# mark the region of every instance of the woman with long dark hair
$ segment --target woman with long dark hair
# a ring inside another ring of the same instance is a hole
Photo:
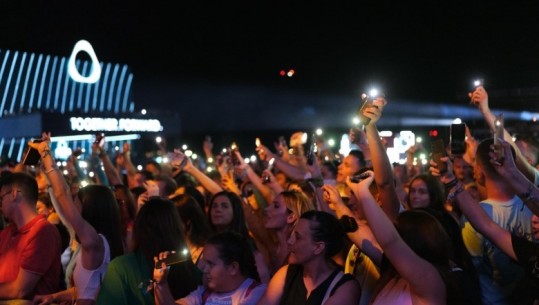
[[[38,150],[45,173],[52,186],[58,205],[55,209],[60,214],[64,216],[67,225],[73,229],[80,246],[73,256],[76,261],[76,265],[73,274],[74,287],[49,295],[39,295],[34,297],[34,302],[45,304],[77,300],[77,304],[95,304],[95,300],[99,291],[101,282],[110,259],[123,254],[118,205],[111,190],[107,187],[94,185],[81,189],[78,193],[78,199],[81,207],[76,206],[67,184],[55,161],[50,152],[50,134],[43,133],[43,143],[30,143],[31,147]]]
[[[181,298],[196,288],[199,281],[197,277],[197,269],[191,260],[185,239],[183,225],[177,210],[171,201],[153,197],[142,206],[135,220],[133,235],[133,252],[116,258],[109,265],[97,300],[98,304],[128,305],[137,304],[153,304],[153,296],[149,293],[153,288],[152,274],[154,267],[154,257],[165,251],[174,251],[184,254],[184,259],[180,262],[171,267],[168,279],[170,286],[175,288],[172,291],[174,298]]]
[[[202,253],[207,240],[212,234],[212,229],[211,229],[207,218],[198,202],[192,196],[185,194],[175,196],[171,199],[174,203],[185,226],[186,241],[192,257],[193,263],[197,264],[198,259]]]

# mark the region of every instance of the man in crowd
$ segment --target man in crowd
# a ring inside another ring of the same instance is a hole
[[[2,213],[9,223],[4,230],[0,231],[0,299],[32,299],[35,294],[49,294],[58,291],[61,278],[61,265],[60,261],[61,249],[60,237],[57,229],[47,221],[45,217],[37,214],[36,209],[38,190],[37,182],[34,178],[24,173],[16,173],[4,172],[0,177],[0,200]]]

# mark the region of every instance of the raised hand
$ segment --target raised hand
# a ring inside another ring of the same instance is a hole
[[[191,167],[193,166],[191,161],[190,158],[185,155],[181,150],[175,148],[174,152],[171,152],[167,154],[170,164],[175,171],[182,171],[187,170]]]
[[[324,202],[328,205],[328,207],[336,213],[338,217],[342,216],[344,214],[348,215],[350,211],[348,207],[344,203],[338,191],[334,186],[328,185],[322,185],[323,194],[323,198]]]
[[[483,86],[478,86],[474,92],[471,92],[467,95],[470,97],[471,103],[477,106],[481,112],[488,111],[489,109],[488,98],[488,94],[486,90],[485,90]]]
[[[159,261],[163,260],[169,256],[170,254],[174,253],[174,251],[170,252],[171,251],[166,251],[158,254],[158,256],[154,257],[155,269],[154,267],[153,275],[153,279],[156,284],[160,284],[162,282],[167,280],[168,274],[170,267],[167,267],[165,263],[162,262],[160,267],[157,265]]]

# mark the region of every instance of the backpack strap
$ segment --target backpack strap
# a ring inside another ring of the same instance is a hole
[[[345,274],[341,271],[339,271],[335,277],[334,277],[325,293],[324,297],[321,303],[323,305],[324,305],[327,300],[333,293],[334,288],[344,275]]]
[[[206,302],[212,292],[211,289],[206,288],[203,293],[201,297],[202,303],[202,305],[205,305]]]
[[[254,279],[251,284],[250,284],[246,290],[245,295],[245,297],[248,297],[254,288],[262,284],[256,281]]]

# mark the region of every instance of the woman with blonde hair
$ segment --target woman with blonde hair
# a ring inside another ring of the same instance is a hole
[[[284,191],[277,195],[271,204],[266,207],[266,221],[264,227],[273,233],[273,237],[268,243],[268,247],[271,252],[272,261],[270,263],[272,270],[276,270],[286,264],[288,259],[289,253],[287,242],[295,224],[302,214],[308,211],[315,210],[313,203],[301,192],[293,191]]]

